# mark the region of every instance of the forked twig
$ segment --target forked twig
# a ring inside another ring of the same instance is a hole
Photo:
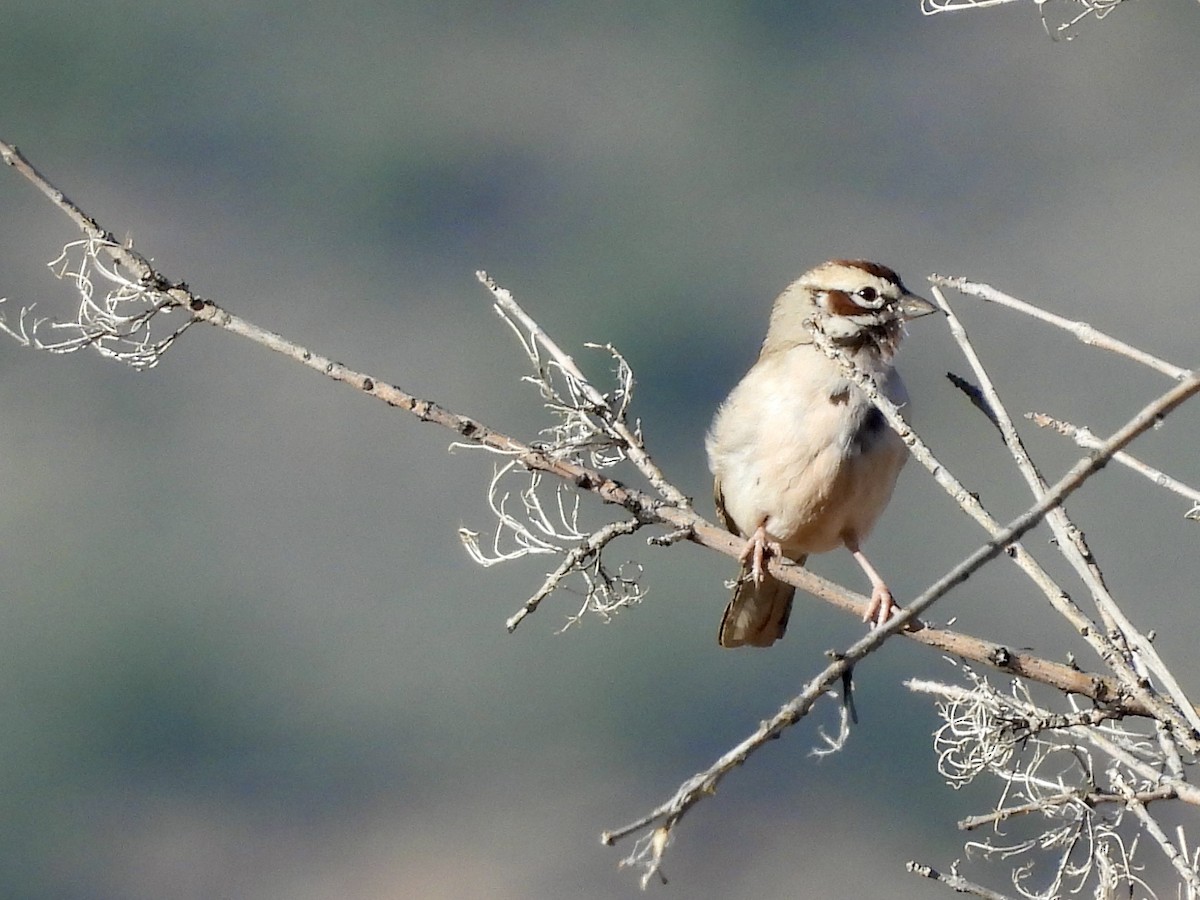
[[[964,277],[933,274],[928,279],[935,285],[948,287],[982,300],[1009,308],[1066,331],[1085,344],[1109,350],[1138,362],[1173,379],[1184,380],[1193,373],[1189,370],[1170,363],[1103,332],[1085,322],[1073,320],[1047,311],[1004,293],[986,284],[972,281]]]
[[[1195,504],[1200,503],[1200,490],[1191,487],[1125,452],[1114,454],[1113,460],[1127,467],[1148,479],[1158,486],[1178,494],[1190,500]],[[1079,446],[1085,449],[1095,449],[1101,442],[1088,428],[1070,423],[1039,412],[1031,412],[1024,415],[1041,428],[1049,428],[1071,439]]]
[[[559,369],[565,373],[572,384],[578,388],[605,429],[618,439],[633,464],[642,472],[653,488],[669,502],[685,509],[690,505],[689,499],[668,480],[646,451],[640,433],[630,428],[625,420],[628,392],[624,392],[622,400],[617,407],[613,407],[608,398],[601,394],[581,372],[571,356],[563,351],[551,337],[520,306],[509,291],[503,288],[485,271],[478,271],[475,276],[493,295],[498,313],[518,323],[531,337],[531,341],[541,345],[551,355]],[[623,364],[623,360],[609,345],[607,349]],[[536,351],[527,343],[527,352],[536,358]]]

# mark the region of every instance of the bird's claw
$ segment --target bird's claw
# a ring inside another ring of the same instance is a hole
[[[780,544],[769,539],[764,525],[760,525],[749,539],[739,556],[739,560],[744,566],[749,563],[750,575],[755,584],[761,584],[766,576],[766,560],[772,555],[782,555],[782,550]]]
[[[881,627],[895,614],[899,607],[886,585],[878,585],[873,588],[871,599],[863,616],[863,621],[871,624],[875,627]]]

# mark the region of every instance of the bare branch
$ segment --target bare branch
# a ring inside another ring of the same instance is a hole
[[[999,809],[991,813],[967,817],[957,822],[959,829],[966,831],[974,830],[985,825],[994,825],[1009,819],[1033,813],[1043,813],[1047,805],[1051,806],[1074,802],[1081,802],[1090,806],[1108,803],[1125,804],[1129,798],[1126,794],[1100,792],[1082,793],[1075,791],[1070,791],[1059,795],[1052,795],[1037,801]],[[1178,798],[1178,794],[1171,788],[1160,788],[1133,794],[1142,803]]]
[[[358,372],[230,313],[212,301],[198,297],[182,284],[172,284],[129,246],[116,244],[101,227],[62,195],[12,147],[0,141],[0,156],[49,197],[88,235],[102,238],[109,252],[125,266],[137,272],[140,282],[156,285],[190,313],[194,321],[202,321],[260,344],[336,381],[344,383],[388,405],[455,432],[465,445],[487,448],[525,470],[547,473],[580,491],[592,493],[605,503],[621,507],[640,519],[669,529],[657,542],[668,543],[686,540],[737,559],[745,542],[691,511],[664,504],[661,500],[614,481],[597,470],[549,455],[543,450],[495,430],[473,418],[447,410],[431,400],[419,398],[364,372]],[[972,661],[1034,679],[1063,690],[1084,695],[1104,704],[1115,704],[1128,715],[1149,715],[1148,708],[1122,693],[1113,679],[1088,673],[1005,646],[913,620],[903,632],[907,637]],[[772,558],[768,565],[774,576],[860,619],[870,600],[788,561]]]
[[[692,806],[704,798],[713,794],[724,777],[747,760],[751,754],[808,714],[817,700],[828,692],[869,648],[857,649],[868,639],[863,639],[809,682],[801,693],[778,710],[771,718],[764,720],[754,732],[715,761],[711,766],[687,779],[671,797],[647,814],[623,826],[606,831],[601,836],[601,842],[608,846],[635,832],[659,823],[650,833],[663,832],[668,840],[673,828]],[[651,860],[656,865],[661,864],[661,852]]]
[[[956,869],[952,869],[950,873],[944,873],[928,865],[919,863],[915,861],[909,861],[906,865],[906,870],[910,873],[942,883],[956,892],[975,895],[986,900],[1011,900],[1008,896],[994,891],[969,881],[957,873]]]
[[[960,292],[988,302],[1007,307],[1064,330],[1076,337],[1082,343],[1108,350],[1136,361],[1175,380],[1184,380],[1191,376],[1191,371],[1163,360],[1096,329],[1087,323],[1068,319],[1046,311],[1002,292],[986,284],[971,281],[962,276],[945,276],[934,274],[928,277],[933,284],[952,288]]]
[[[690,505],[687,497],[670,483],[645,451],[639,428],[631,428],[624,418],[632,395],[632,373],[624,359],[611,345],[602,345],[618,362],[621,388],[616,394],[617,402],[615,406],[589,382],[573,361],[519,305],[508,290],[502,288],[485,271],[478,271],[476,277],[493,294],[497,313],[512,325],[520,336],[522,329],[528,334],[528,339],[523,339],[527,354],[538,364],[540,360],[535,347],[539,344],[549,353],[558,369],[565,374],[572,391],[577,391],[587,404],[581,404],[575,397],[574,408],[595,417],[603,429],[616,439],[622,450],[656,490],[669,502],[684,509]],[[589,347],[601,347],[595,343]]]
[[[1114,455],[1113,460],[1139,473],[1157,485],[1185,497],[1195,504],[1200,504],[1200,491],[1187,485],[1156,469],[1127,453],[1122,452]],[[1075,425],[1039,412],[1026,413],[1026,417],[1040,427],[1052,429],[1063,435],[1071,438],[1079,446],[1086,449],[1094,449],[1102,443],[1088,428]]]

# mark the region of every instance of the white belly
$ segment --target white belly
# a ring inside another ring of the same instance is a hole
[[[745,536],[762,524],[790,558],[863,541],[888,502],[908,453],[898,437],[856,388],[841,376],[836,363],[822,356],[814,366],[815,347],[802,346],[761,361],[750,371],[718,411],[707,440],[710,467],[721,484],[726,511]],[[893,370],[885,384],[886,393],[896,402],[906,401],[902,383]],[[863,428],[870,419],[877,428]]]

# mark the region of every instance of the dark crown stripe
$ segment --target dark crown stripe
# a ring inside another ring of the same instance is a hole
[[[838,259],[830,261],[832,264],[852,268],[856,268],[871,275],[894,283],[898,285],[901,283],[898,274],[893,270],[885,266],[865,260],[850,260]]]

